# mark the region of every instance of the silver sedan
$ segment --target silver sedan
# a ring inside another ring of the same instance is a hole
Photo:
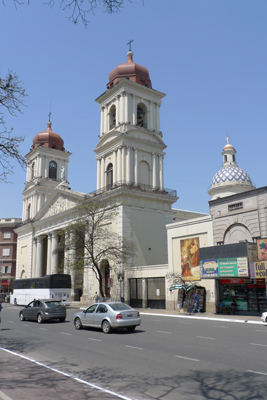
[[[86,327],[101,328],[104,333],[109,333],[112,329],[116,329],[125,328],[131,332],[135,330],[135,328],[141,324],[141,320],[139,312],[135,310],[126,304],[119,302],[105,302],[103,303],[97,303],[90,306],[85,310],[74,315],[74,325],[76,329],[81,329],[82,327]]]

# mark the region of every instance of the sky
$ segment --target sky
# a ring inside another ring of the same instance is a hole
[[[94,149],[97,144],[100,131],[100,111],[95,99],[106,90],[109,74],[118,64],[127,62],[128,41],[133,39],[132,48],[135,62],[148,68],[153,88],[166,94],[160,108],[161,129],[164,141],[167,146],[164,162],[164,188],[177,190],[178,201],[173,208],[209,213],[209,200],[208,189],[215,173],[221,168],[223,161],[221,153],[228,135],[237,152],[236,157],[238,166],[247,172],[256,187],[266,186],[267,111],[267,0],[133,0],[129,2],[125,0],[123,10],[117,14],[109,15],[100,8],[90,17],[87,28],[80,22],[73,24],[69,19],[69,11],[60,9],[60,0],[51,8],[39,0],[15,8],[12,0],[7,0],[5,7],[0,0],[0,76],[4,77],[9,70],[15,71],[23,83],[27,94],[25,101],[26,105],[16,117],[5,115],[9,127],[13,127],[13,135],[26,137],[20,148],[23,155],[29,153],[33,137],[47,128],[48,115],[51,110],[52,129],[63,138],[66,150],[72,153],[69,164],[69,182],[72,190],[88,193],[96,189],[96,163]],[[8,183],[0,183],[0,218],[22,218],[22,195],[27,173],[17,164]]]

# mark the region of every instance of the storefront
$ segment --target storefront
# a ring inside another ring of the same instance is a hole
[[[267,261],[257,262],[258,256],[256,243],[251,243],[241,242],[241,243],[218,246],[214,246],[200,249],[200,255],[201,273],[203,279],[216,279],[216,301],[221,300],[225,306],[229,306],[233,299],[237,306],[237,311],[250,311],[261,312],[266,310],[266,290],[265,277],[267,277]]]

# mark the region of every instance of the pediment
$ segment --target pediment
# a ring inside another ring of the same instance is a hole
[[[67,211],[74,208],[79,200],[84,194],[76,192],[68,193],[64,192],[64,190],[60,191],[57,191],[49,197],[42,210],[40,210],[35,219],[40,221],[58,215]]]

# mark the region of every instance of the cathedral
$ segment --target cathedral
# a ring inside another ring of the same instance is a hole
[[[202,310],[214,311],[219,297],[227,303],[234,298],[240,310],[261,310],[266,299],[267,257],[259,249],[267,247],[267,187],[256,189],[247,173],[237,166],[235,149],[229,142],[229,136],[222,152],[223,160],[222,168],[214,175],[208,192],[210,196],[210,214],[174,209],[173,205],[178,199],[176,191],[164,187],[164,159],[166,147],[160,125],[160,106],[165,94],[153,88],[148,69],[133,61],[133,52],[129,50],[126,63],[121,63],[110,72],[105,92],[96,99],[100,110],[100,132],[96,136],[95,156],[97,164],[96,191],[87,194],[70,190],[68,178],[68,165],[71,154],[65,150],[63,138],[52,130],[52,124],[49,117],[46,130],[34,136],[30,151],[26,156],[27,160],[26,182],[23,194],[22,224],[15,230],[18,236],[17,249],[16,278],[32,278],[62,272],[70,274],[72,278],[72,299],[87,304],[93,300],[94,293],[99,290],[98,283],[90,265],[77,272],[72,268],[73,250],[58,251],[60,239],[59,233],[75,222],[77,202],[85,198],[107,199],[112,204],[118,204],[115,223],[110,224],[110,232],[134,242],[135,250],[133,257],[118,266],[114,260],[103,259],[100,265],[102,280],[102,291],[106,297],[116,300],[121,299],[134,307],[176,309],[180,303],[180,291],[172,290],[174,281],[168,278],[180,275],[184,282],[195,282],[200,290]]]

